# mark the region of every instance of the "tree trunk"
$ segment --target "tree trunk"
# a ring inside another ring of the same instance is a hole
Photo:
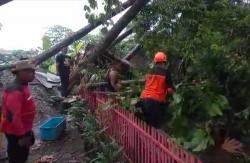
[[[105,21],[109,19],[116,15],[127,8],[133,4],[135,0],[129,0],[121,5],[121,9],[120,7],[115,9],[114,10],[110,16],[106,18],[106,20],[99,20],[97,21],[93,24],[89,24],[83,28],[76,32],[74,34],[67,38],[63,40],[59,43],[53,47],[49,49],[49,50],[42,53],[36,57],[35,58],[36,62],[37,60],[37,64],[39,64],[44,61],[51,57],[60,51],[62,48],[67,46],[71,44],[75,41],[78,40],[87,34],[95,28],[100,25]]]
[[[13,0],[0,0],[0,6],[1,6]]]
[[[113,42],[112,46],[113,46],[119,43],[124,39],[129,36],[129,35],[133,33],[133,31],[131,27],[130,29],[129,29],[122,34]]]
[[[109,48],[109,47],[115,39],[120,33],[128,24],[131,20],[135,18],[135,17],[140,11],[147,3],[150,0],[136,0],[136,1],[132,6],[118,21],[111,29],[106,35],[103,39],[101,39],[99,43],[97,43],[93,49],[89,51],[89,52],[86,56],[85,60],[81,63],[80,67],[85,65],[87,62],[91,62],[95,60],[95,59],[99,54],[100,56],[102,52]]]
[[[71,79],[69,80],[73,81],[76,80],[78,75],[80,72],[82,68],[86,66],[88,62],[93,62],[96,58],[98,56],[102,54],[105,50],[109,48],[112,43],[122,30],[127,26],[130,21],[135,18],[135,17],[140,11],[149,1],[150,0],[136,0],[136,1],[132,6],[118,21],[105,36],[104,38],[100,40],[100,42],[95,45],[89,52],[87,52],[86,56],[83,60],[78,66],[77,70],[71,74]]]
[[[125,57],[123,57],[124,60],[128,60],[128,61],[136,55],[141,48],[141,46],[137,44]]]
[[[64,39],[59,43],[47,50],[43,52],[37,56],[33,59],[37,65],[48,59],[56,54],[64,47],[68,46],[73,43],[73,42],[82,38],[83,37],[95,28],[100,25],[105,21],[111,18],[119,13],[123,11],[129,7],[134,3],[135,3],[135,0],[129,0],[123,3],[122,3],[120,7],[113,10],[111,15],[106,18],[106,20],[98,20],[94,23],[93,24],[89,24],[83,28],[76,32],[70,36]],[[12,65],[2,65],[4,66],[0,66],[0,71],[6,69],[11,68],[14,66]]]

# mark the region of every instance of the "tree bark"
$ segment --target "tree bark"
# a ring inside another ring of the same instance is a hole
[[[141,46],[137,44],[125,57],[123,57],[124,60],[128,60],[128,61],[136,55],[137,53],[141,48]]]
[[[56,54],[64,47],[68,46],[73,43],[73,42],[82,38],[83,37],[95,28],[100,25],[105,21],[111,18],[119,13],[123,11],[129,7],[134,3],[135,3],[135,0],[129,0],[123,3],[122,3],[120,7],[115,9],[111,12],[110,16],[107,17],[106,20],[98,20],[93,24],[89,24],[83,28],[76,32],[70,36],[64,39],[59,43],[47,50],[43,52],[34,58],[33,59],[37,65],[48,59]],[[2,65],[4,66],[0,66],[0,71],[4,70],[5,69],[11,68],[14,66],[12,65]]]
[[[120,33],[128,24],[140,11],[149,1],[150,0],[136,0],[136,1],[132,6],[118,21],[110,30],[105,36],[104,38],[100,40],[100,42],[96,44],[94,48],[87,53],[86,57],[83,61],[79,66],[84,66],[87,62],[91,62],[94,61],[97,56],[102,54],[102,52],[109,48],[109,47],[115,39]]]
[[[67,46],[71,44],[75,41],[78,40],[87,34],[95,28],[100,25],[105,21],[109,19],[116,15],[122,11],[126,9],[134,3],[135,3],[135,0],[129,0],[121,5],[121,8],[114,9],[114,10],[110,16],[106,18],[106,20],[99,20],[97,21],[93,24],[89,24],[83,28],[76,32],[74,34],[67,38],[63,40],[59,43],[53,47],[49,49],[49,50],[42,53],[36,57],[35,56],[35,60],[37,61],[37,64],[39,64],[44,61],[51,57],[60,51],[62,48]]]
[[[1,6],[9,2],[14,1],[12,0],[0,0],[0,6]]]
[[[119,43],[124,39],[129,36],[129,35],[133,33],[133,31],[131,27],[130,29],[129,29],[119,36],[118,37],[113,43],[112,46],[113,46]]]
[[[105,36],[104,38],[100,40],[100,42],[95,45],[92,49],[87,52],[86,56],[81,63],[79,63],[77,70],[71,74],[71,78],[70,81],[72,81],[76,80],[78,75],[80,72],[82,68],[86,66],[88,62],[93,62],[96,58],[98,56],[102,54],[105,50],[109,48],[112,43],[119,34],[128,24],[140,11],[149,1],[150,0],[136,0],[136,1],[132,6],[118,21]]]

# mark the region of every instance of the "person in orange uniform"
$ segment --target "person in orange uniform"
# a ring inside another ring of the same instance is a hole
[[[35,105],[28,87],[28,83],[34,79],[35,75],[35,66],[27,60],[19,60],[15,65],[15,67],[12,72],[16,76],[15,80],[11,83],[7,85],[3,93],[2,109],[3,119],[1,126],[2,131],[5,133],[8,142],[7,149],[9,163],[25,163],[28,157],[30,147],[34,144],[34,134],[32,130],[36,111],[35,109]]]
[[[146,76],[146,82],[145,87],[140,96],[141,102],[141,106],[146,123],[150,124],[156,128],[160,128],[162,124],[164,121],[165,112],[167,108],[167,97],[173,94],[173,90],[174,90],[173,86],[170,72],[166,69],[167,55],[162,52],[157,52],[154,57],[154,62],[155,64],[153,68]]]

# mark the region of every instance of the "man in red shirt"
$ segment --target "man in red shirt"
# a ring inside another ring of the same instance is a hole
[[[141,100],[141,106],[145,119],[146,122],[156,128],[161,128],[161,126],[164,121],[165,111],[167,108],[167,97],[172,95],[174,90],[171,77],[170,72],[166,69],[167,55],[162,52],[159,52],[155,54],[154,58],[154,62],[155,64],[152,70],[147,74],[145,87],[141,94],[140,98]]]
[[[11,163],[25,163],[28,157],[30,146],[34,144],[34,135],[32,129],[36,111],[35,109],[35,105],[28,87],[29,82],[33,81],[35,74],[35,67],[32,63],[27,60],[21,60],[16,63],[15,67],[12,72],[17,77],[13,82],[7,85],[4,91],[3,95],[2,108],[3,120],[1,124],[2,130],[5,133],[8,143],[7,149],[9,161]]]

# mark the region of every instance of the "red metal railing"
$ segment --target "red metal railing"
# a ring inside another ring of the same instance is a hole
[[[87,92],[82,90],[80,93],[82,97],[86,99],[92,111],[96,113],[96,117],[102,126],[103,127],[107,128],[106,132],[110,137],[124,147],[125,156],[129,162],[134,163],[202,163],[198,158],[184,150],[173,141],[167,134],[149,126],[139,119],[130,111],[122,109],[119,107],[113,97],[106,95],[105,92]],[[108,102],[109,107],[108,107],[103,110],[96,108]]]

